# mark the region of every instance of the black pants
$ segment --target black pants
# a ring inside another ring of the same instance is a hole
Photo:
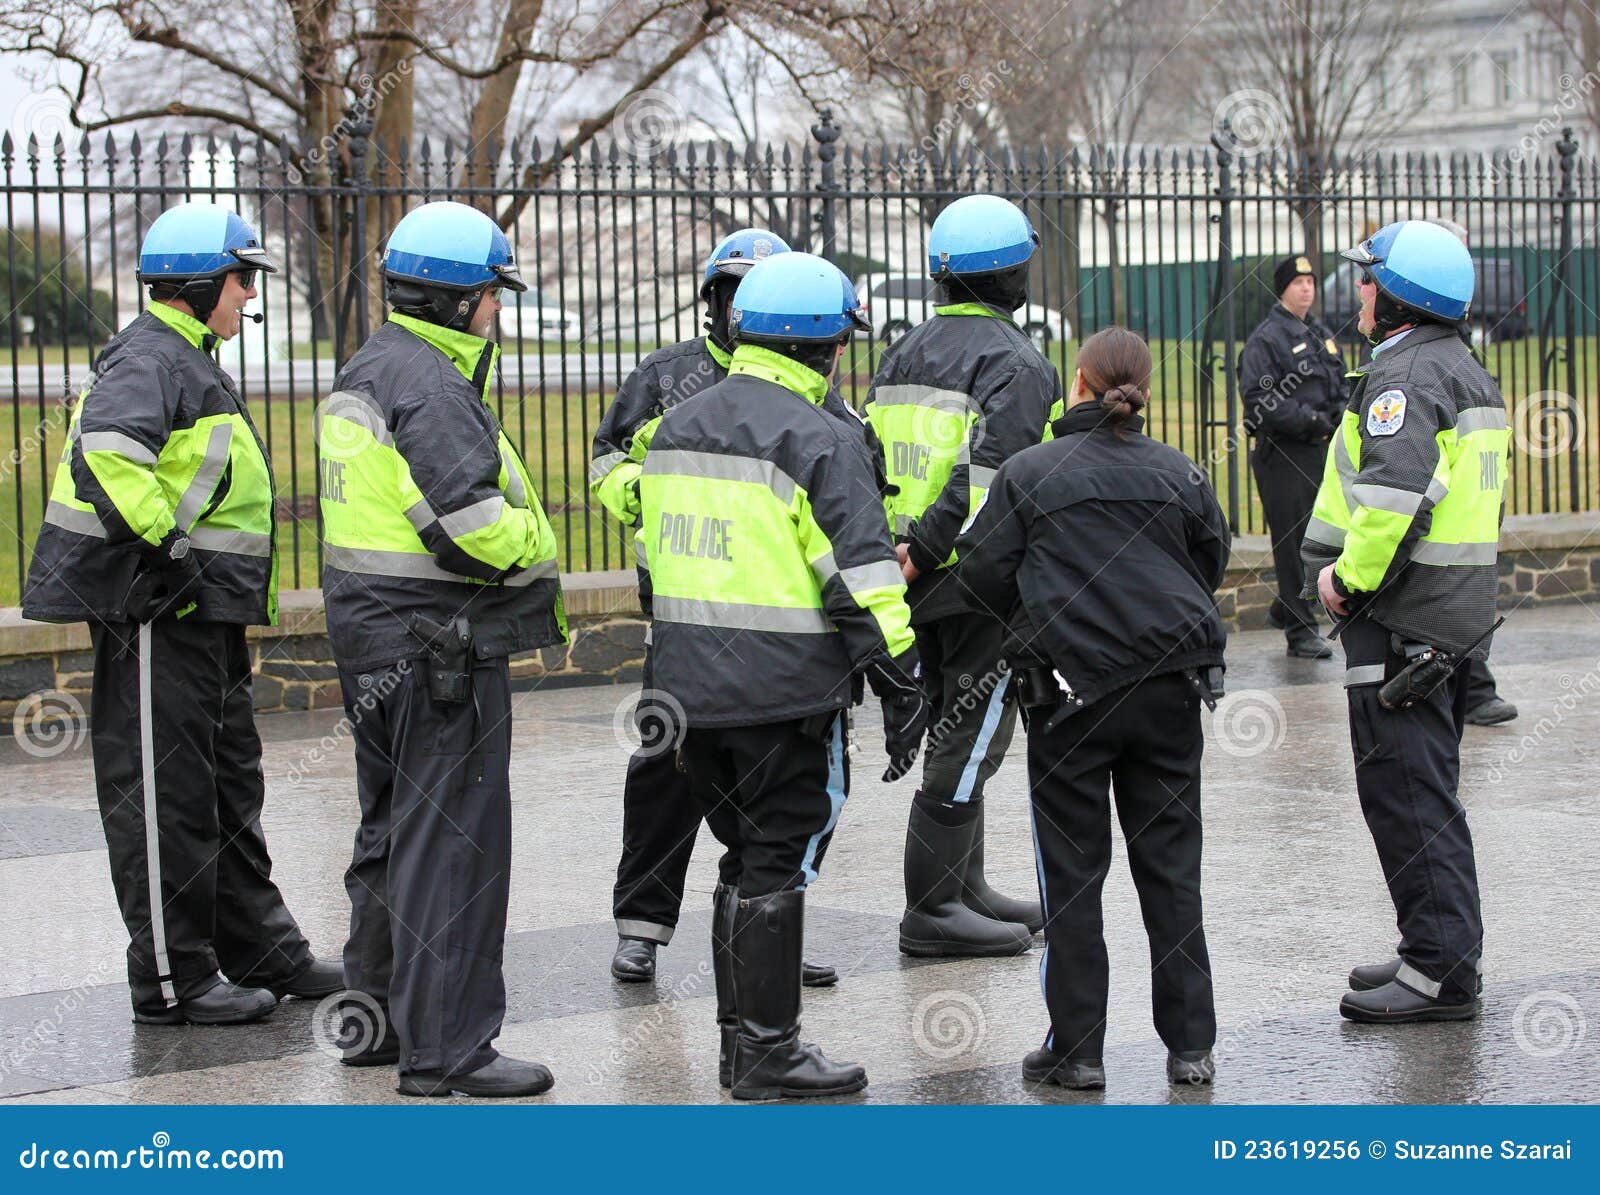
[[[1044,717],[1031,715],[1028,739],[1030,787],[1047,945],[1040,972],[1052,1026],[1045,1045],[1062,1057],[1102,1057],[1108,996],[1108,964],[1103,932],[1101,892],[1111,861],[1110,795],[1112,788],[1149,941],[1155,1028],[1171,1051],[1210,1049],[1216,1033],[1210,966],[1202,920],[1200,767],[1203,744],[1197,694],[1185,676],[1170,674],[1147,679],[1102,698],[1046,733]]]
[[[509,774],[511,711],[507,662],[502,658],[475,661],[470,702],[442,705],[431,700],[423,663],[403,663],[379,672],[340,672],[345,704],[354,735],[361,820],[345,882],[352,903],[351,932],[344,954],[345,983],[384,1005],[401,1043],[401,1071],[434,1070],[463,1074],[492,1061],[506,1006],[502,964],[509,891],[511,828]]]
[[[702,816],[701,806],[691,793],[687,777],[680,771],[669,742],[644,744],[630,757],[623,794],[623,843],[613,895],[613,911],[619,936],[669,943],[678,920],[687,873]]]
[[[1465,669],[1466,707],[1469,711],[1477,708],[1498,696],[1496,682],[1485,660],[1471,659]]]
[[[95,659],[91,711],[97,794],[119,906],[131,939],[126,958],[134,1007],[155,1012],[212,987],[219,968],[234,982],[258,986],[291,979],[310,962],[310,949],[271,878],[271,862],[259,821],[264,799],[261,748],[253,717],[250,658],[242,625],[168,620],[142,624],[89,624]]]
[[[915,636],[931,707],[921,791],[936,800],[961,803],[981,801],[986,783],[1000,767],[1014,732],[1016,709],[1010,675],[999,670],[1005,627],[997,620],[975,613],[965,613],[915,626]]]
[[[1405,664],[1394,651],[1388,630],[1368,620],[1355,620],[1341,634],[1349,669],[1370,668],[1374,672],[1347,677],[1347,695],[1358,795],[1396,911],[1401,938],[1397,953],[1413,972],[1405,980],[1424,994],[1450,1000],[1469,999],[1476,994],[1483,933],[1474,849],[1464,810],[1458,798],[1459,752],[1467,705],[1467,681],[1459,671],[1428,699],[1403,712],[1383,709],[1377,697],[1381,682]]]
[[[807,887],[815,879],[847,796],[848,782],[844,712],[838,713],[817,732],[815,719],[736,728],[690,729],[682,749],[692,790],[719,842],[727,849],[719,864],[719,879],[748,897]]]
[[[1300,551],[1321,481],[1328,450],[1328,442],[1308,443],[1259,437],[1252,450],[1251,461],[1272,545],[1278,590],[1275,606],[1289,630],[1318,627],[1314,603],[1300,597],[1303,581]]]

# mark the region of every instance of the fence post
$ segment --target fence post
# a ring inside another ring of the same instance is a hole
[[[1580,510],[1580,486],[1581,454],[1584,448],[1580,431],[1582,424],[1577,410],[1578,398],[1575,296],[1570,281],[1570,260],[1573,250],[1573,221],[1575,156],[1578,148],[1571,126],[1564,127],[1557,145],[1560,170],[1559,202],[1560,242],[1556,268],[1558,285],[1562,298],[1564,326],[1564,349],[1566,357],[1566,395],[1570,435],[1569,483],[1571,510]]]
[[[1232,156],[1229,148],[1234,142],[1229,120],[1225,117],[1210,139],[1217,151],[1218,183],[1215,192],[1219,208],[1209,219],[1218,226],[1218,257],[1204,325],[1204,337],[1198,393],[1201,399],[1199,448],[1204,458],[1212,458],[1215,428],[1224,430],[1228,487],[1227,510],[1230,527],[1236,534],[1240,529],[1238,457],[1232,438],[1238,420],[1235,370],[1231,352],[1235,337],[1234,306],[1232,299],[1232,251],[1231,200],[1233,195]],[[1214,398],[1214,358],[1212,347],[1216,338],[1216,321],[1220,310],[1222,318],[1222,361],[1225,391],[1225,411],[1223,420],[1215,419]]]
[[[822,241],[820,255],[831,262],[835,259],[836,241],[836,207],[839,185],[836,180],[834,162],[837,152],[834,144],[841,137],[841,130],[834,124],[831,107],[824,107],[819,110],[819,123],[812,125],[810,130],[819,147],[817,152],[820,165],[820,174],[818,190],[820,206],[816,219],[820,226]]]
[[[339,195],[350,203],[348,264],[343,281],[347,289],[340,307],[343,326],[335,338],[336,366],[341,369],[347,357],[346,345],[353,350],[366,337],[369,327],[369,304],[368,283],[370,270],[366,203],[369,186],[366,162],[373,127],[370,98],[365,97],[353,104],[345,113],[349,170]],[[348,338],[344,333],[350,331],[351,306],[354,306],[354,331]]]

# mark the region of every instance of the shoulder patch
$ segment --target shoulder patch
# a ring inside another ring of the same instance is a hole
[[[1387,436],[1397,434],[1403,426],[1407,401],[1403,390],[1397,388],[1384,391],[1375,398],[1368,410],[1366,421],[1366,431],[1373,436]]]

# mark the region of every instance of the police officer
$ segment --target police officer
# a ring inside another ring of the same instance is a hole
[[[1473,658],[1466,666],[1468,696],[1466,722],[1471,725],[1486,726],[1500,725],[1515,719],[1518,715],[1517,707],[1499,695],[1496,682],[1486,660]],[[1467,229],[1460,224],[1446,219],[1434,217],[1426,221],[1444,228],[1470,248]],[[1463,318],[1457,325],[1458,333],[1470,348],[1472,344],[1471,320]]]
[[[1459,669],[1410,708],[1385,708],[1378,690],[1430,648],[1481,659],[1496,612],[1496,565],[1508,436],[1505,408],[1496,385],[1455,332],[1474,295],[1474,270],[1467,248],[1451,233],[1423,220],[1388,225],[1344,255],[1361,266],[1359,328],[1375,346],[1343,414],[1304,544],[1305,575],[1331,613],[1345,620],[1341,634],[1358,794],[1394,901],[1401,938],[1396,959],[1354,969],[1339,1010],[1352,1020],[1384,1022],[1471,1018],[1479,1009],[1482,926],[1473,845],[1457,790],[1467,688]]]
[[[1269,621],[1286,632],[1288,655],[1316,659],[1331,658],[1333,648],[1319,633],[1315,606],[1302,597],[1299,549],[1321,477],[1329,440],[1344,402],[1345,366],[1331,332],[1309,312],[1316,295],[1316,279],[1308,257],[1286,257],[1274,268],[1273,283],[1278,300],[1247,340],[1238,364],[1246,430],[1255,438],[1251,459],[1272,544],[1278,591],[1269,612]]]
[[[1052,1024],[1043,1046],[1024,1060],[1024,1078],[1074,1088],[1102,1088],[1108,971],[1099,897],[1111,860],[1110,789],[1114,794],[1149,940],[1156,1029],[1169,1051],[1167,1072],[1172,1083],[1210,1083],[1216,1019],[1201,910],[1200,705],[1219,689],[1225,634],[1214,600],[1229,557],[1230,528],[1202,472],[1185,455],[1142,434],[1140,413],[1148,400],[1152,363],[1146,342],[1127,329],[1111,326],[1082,343],[1066,415],[1054,423],[1055,441],[1021,452],[1000,467],[987,501],[958,545],[960,578],[991,608],[1010,613],[1005,652],[1019,674],[1027,726],[1031,802],[1047,943],[1040,976]]]
[[[236,337],[258,273],[277,269],[249,225],[227,208],[199,202],[175,206],[154,220],[143,241],[137,274],[152,303],[102,351],[75,411],[27,578],[22,611],[28,618],[59,622],[88,620],[95,655],[91,714],[97,791],[118,902],[131,939],[126,958],[135,1020],[146,1024],[238,1024],[267,1016],[282,996],[318,997],[340,990],[339,967],[316,961],[274,883],[260,820],[264,791],[245,626],[277,624],[274,486],[267,454],[235,385],[211,355],[219,343]]]
[[[553,1084],[547,1068],[498,1055],[490,1043],[500,1032],[505,1006],[502,960],[510,876],[510,717],[508,654],[566,641],[554,537],[527,468],[486,403],[499,352],[492,342],[502,288],[525,290],[505,235],[487,215],[462,204],[435,201],[408,213],[391,232],[381,265],[391,316],[347,362],[317,414],[327,623],[355,742],[361,819],[345,883],[352,902],[351,934],[345,950],[345,980],[359,997],[382,1008],[390,1033],[351,1044],[343,1060],[354,1065],[400,1064],[399,1091],[408,1095],[520,1096],[541,1093]]]
[[[639,525],[637,485],[646,451],[664,410],[725,379],[733,348],[728,322],[734,290],[751,266],[773,254],[790,252],[788,244],[768,230],[747,227],[728,235],[713,249],[704,270],[698,296],[706,304],[707,334],[660,349],[643,359],[622,384],[595,434],[589,488],[612,515],[629,527]],[[619,941],[610,967],[613,975],[622,982],[644,982],[655,974],[657,947],[671,941],[683,900],[685,880],[702,815],[677,764],[670,739],[645,738],[629,760],[623,795],[623,846],[612,900]],[[653,734],[665,724],[650,711],[649,651],[647,646],[641,732]],[[838,981],[834,968],[805,963],[804,984],[824,987]],[[859,419],[830,385],[824,408],[859,425]]]
[[[737,289],[730,324],[736,345],[726,380],[665,413],[643,464],[639,541],[648,560],[653,680],[681,718],[681,752],[691,786],[725,852],[712,913],[721,1078],[741,1100],[856,1092],[867,1083],[861,1066],[834,1063],[798,1037],[805,891],[817,874],[819,848],[836,824],[846,795],[846,716],[857,672],[865,671],[883,702],[891,780],[905,773],[915,756],[927,717],[902,577],[881,512],[881,496],[858,434],[820,407],[851,332],[866,325],[854,292],[838,268],[812,255],[787,252],[753,266]]]
[[[1016,716],[1010,681],[1001,665],[1002,612],[972,602],[952,571],[956,536],[986,495],[995,470],[1014,453],[1040,442],[1061,391],[1055,370],[1011,319],[1026,300],[1028,263],[1039,241],[1023,211],[999,196],[975,195],[956,200],[937,217],[929,234],[929,273],[941,288],[934,316],[897,341],[884,356],[863,410],[883,445],[889,483],[898,489],[885,502],[899,543],[935,724],[908,824],[904,863],[907,904],[899,939],[902,952],[914,956],[1018,954],[1027,950],[1043,919],[1038,903],[1000,896],[984,880],[983,792],[1008,747]]]

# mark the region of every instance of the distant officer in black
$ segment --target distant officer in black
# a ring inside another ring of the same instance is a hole
[[[1240,357],[1239,374],[1246,430],[1255,438],[1251,459],[1272,544],[1278,592],[1268,615],[1273,625],[1286,631],[1288,655],[1316,659],[1331,658],[1332,648],[1319,634],[1315,604],[1299,596],[1303,588],[1299,552],[1323,470],[1328,445],[1345,399],[1345,367],[1330,331],[1309,313],[1316,294],[1316,279],[1307,256],[1295,256],[1279,261],[1272,276],[1278,301],[1249,338]]]
[[[1052,1025],[1043,1045],[1024,1060],[1024,1079],[1075,1088],[1104,1088],[1103,1048],[1108,998],[1108,967],[1099,896],[1110,866],[1112,789],[1149,939],[1155,1026],[1169,1053],[1166,1072],[1173,1083],[1205,1084],[1213,1078],[1214,1007],[1201,904],[1200,704],[1218,689],[1226,635],[1214,599],[1229,557],[1228,523],[1200,469],[1180,452],[1140,433],[1153,364],[1146,343],[1127,329],[1112,326],[1083,342],[1065,416],[1053,422],[1054,440],[1020,452],[1000,466],[985,503],[957,545],[959,578],[993,610],[1007,613],[1004,652],[1017,682],[1027,731],[1030,792],[1047,946],[1040,977]]]

